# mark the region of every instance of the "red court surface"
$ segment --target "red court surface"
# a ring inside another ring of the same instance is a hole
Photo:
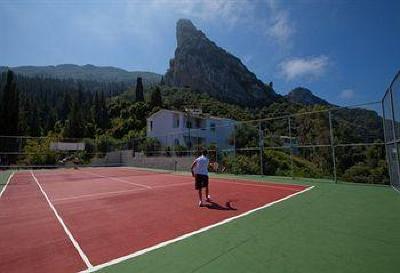
[[[194,189],[193,177],[137,170],[128,168],[90,168],[77,170],[35,171],[33,174],[27,171],[15,174],[0,199],[0,272],[78,272],[139,251],[217,223],[305,190],[304,186],[252,182],[211,178],[209,187],[214,203],[208,203],[207,207],[199,208],[197,193]],[[88,258],[86,263],[82,255]]]

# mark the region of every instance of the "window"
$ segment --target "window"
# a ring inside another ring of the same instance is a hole
[[[213,133],[214,131],[215,133],[216,127],[215,123],[210,123],[210,129]]]
[[[179,139],[175,139],[175,145],[179,145],[180,143],[179,144]]]
[[[194,128],[200,128],[201,126],[201,119],[196,119],[195,122],[196,127]]]
[[[187,121],[186,124],[186,128],[192,128],[192,122],[191,121]]]
[[[150,121],[150,131],[152,131],[153,127],[153,121]]]
[[[179,128],[180,123],[179,116],[178,114],[174,114],[173,117],[173,128]]]

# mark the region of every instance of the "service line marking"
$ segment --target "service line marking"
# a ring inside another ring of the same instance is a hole
[[[6,189],[6,188],[10,182],[15,173],[16,172],[12,172],[10,176],[9,176],[5,185],[2,189],[0,193],[0,199],[1,197],[5,191]]]
[[[114,191],[98,193],[88,194],[78,195],[69,197],[54,199],[50,200],[54,202],[81,199],[99,196],[105,196],[122,194],[136,192],[141,192],[149,190],[147,189],[133,189],[129,190],[126,190]],[[164,188],[187,185],[191,185],[193,183],[177,183],[173,184],[153,186],[152,189],[163,188]]]
[[[118,178],[113,177],[109,176],[100,175],[93,172],[85,171],[80,170],[81,172],[89,174],[96,176],[100,178],[105,178],[116,181],[127,184],[129,184],[145,188],[150,189],[152,189],[152,187],[142,184],[134,183],[130,181],[124,179]]]
[[[38,180],[34,174],[32,170],[31,169],[31,174],[34,180],[48,203],[50,207],[54,213],[57,219],[63,228],[65,232],[82,259],[86,265],[88,269],[92,268],[93,266],[90,262],[87,256],[82,249],[79,244],[73,236],[72,234],[66,225],[53,205],[48,197],[46,193],[41,186]]]
[[[255,212],[272,206],[276,204],[298,195],[306,192],[314,188],[314,186],[311,186],[303,190],[289,195],[285,197],[275,201],[266,204],[262,206],[248,211],[236,216],[229,218],[223,220],[215,224],[204,227],[196,231],[182,235],[174,239],[163,242],[160,243],[151,247],[140,250],[128,255],[124,256],[111,260],[108,262],[91,267],[86,270],[79,272],[82,273],[94,272],[109,266],[114,265],[135,257],[140,256],[151,251],[164,247],[168,245],[185,239],[195,235],[209,230],[216,227],[230,222],[236,219],[246,216]]]

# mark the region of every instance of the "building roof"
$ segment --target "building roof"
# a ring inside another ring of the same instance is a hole
[[[235,120],[227,118],[225,118],[214,116],[208,114],[202,113],[203,114],[195,115],[194,116],[204,119],[225,120],[228,121],[235,121]],[[162,112],[168,112],[178,114],[187,114],[186,112],[174,110],[164,109],[162,109],[158,111],[149,116],[147,119],[149,119],[161,113]]]

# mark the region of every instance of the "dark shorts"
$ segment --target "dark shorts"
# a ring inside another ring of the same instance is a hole
[[[198,190],[204,187],[206,187],[208,186],[208,182],[209,180],[207,175],[203,175],[197,174],[195,178],[195,189]]]

